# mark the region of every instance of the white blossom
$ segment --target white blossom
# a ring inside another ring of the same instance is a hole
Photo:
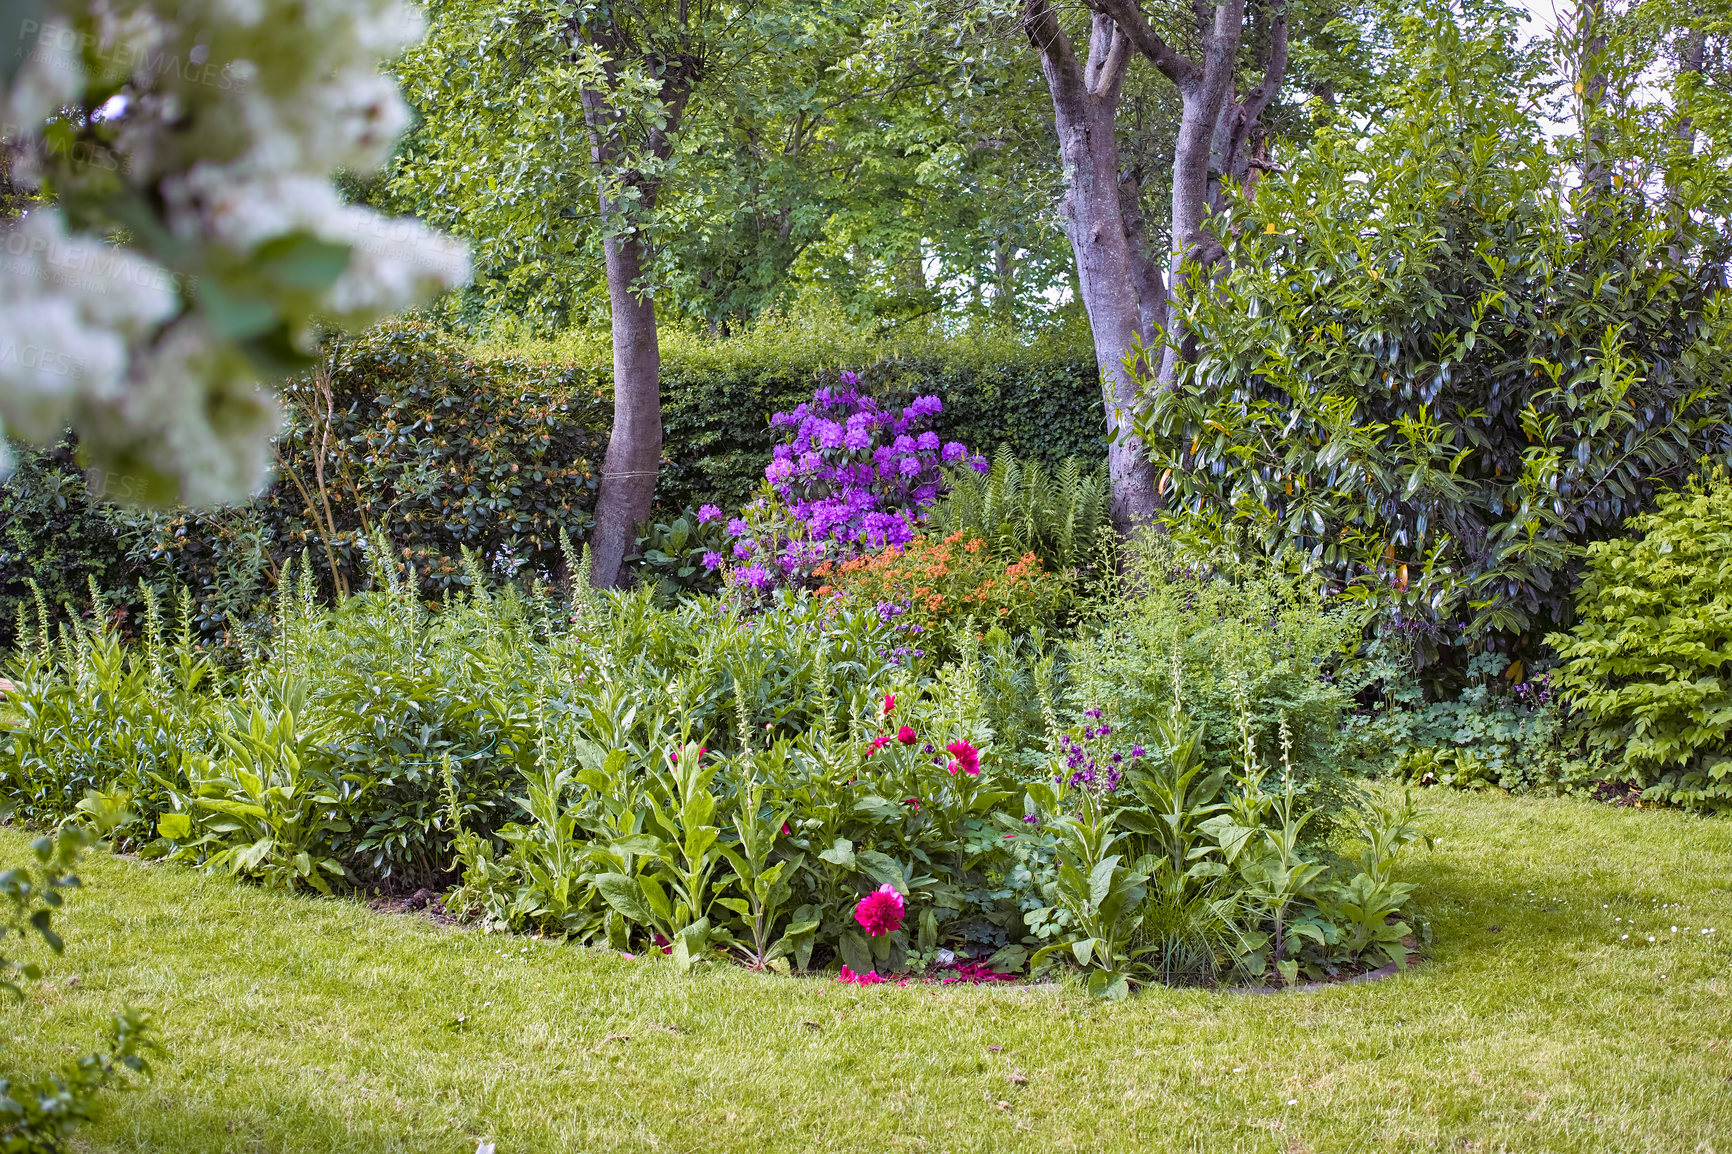
[[[359,326],[464,282],[471,273],[467,249],[411,220],[396,221],[342,201],[329,179],[335,169],[365,172],[384,161],[409,112],[380,65],[422,34],[422,15],[402,0],[50,0],[39,40],[0,98],[22,137],[66,107],[111,135],[89,157],[24,150],[15,177],[51,169],[61,198],[84,209],[80,218],[116,220],[149,259],[90,237],[68,237],[57,211],[38,207],[0,237],[0,421],[13,433],[42,441],[72,422],[98,466],[92,477],[121,498],[206,503],[243,498],[262,481],[278,415],[261,383],[279,350],[308,349],[315,317]],[[114,94],[97,110],[80,108],[86,68],[94,91]]]

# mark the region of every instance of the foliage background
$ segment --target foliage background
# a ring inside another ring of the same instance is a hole
[[[1732,398],[1725,372],[1732,335],[1722,299],[1728,244],[1716,227],[1732,199],[1717,160],[1679,148],[1665,109],[1642,105],[1635,72],[1605,64],[1615,96],[1596,125],[1599,153],[1584,160],[1580,138],[1551,136],[1545,126],[1547,85],[1507,33],[1474,38],[1447,26],[1409,29],[1400,53],[1413,64],[1394,115],[1370,124],[1339,123],[1234,209],[1235,263],[1220,288],[1183,303],[1200,352],[1181,387],[1154,399],[1142,431],[1165,475],[1169,517],[1179,534],[1215,545],[1245,527],[1262,551],[1304,554],[1335,590],[1363,599],[1384,634],[1404,636],[1415,668],[1432,667],[1444,691],[1459,685],[1469,657],[1487,648],[1534,663],[1546,631],[1568,621],[1581,546],[1620,533],[1624,521],[1690,474],[1700,457],[1732,454]],[[1570,174],[1599,163],[1605,182],[1587,187]]]
[[[497,575],[562,575],[559,530],[580,546],[589,530],[599,460],[611,419],[611,355],[605,343],[579,334],[552,341],[496,340],[467,345],[428,320],[397,319],[331,345],[322,368],[296,380],[286,392],[287,424],[277,443],[277,479],[252,505],[205,511],[136,512],[95,500],[86,492],[71,441],[45,451],[15,446],[22,466],[0,486],[0,642],[8,638],[34,578],[54,610],[68,602],[87,610],[91,577],[123,613],[138,609],[136,585],[142,578],[164,595],[178,582],[193,589],[199,626],[209,635],[251,615],[287,558],[309,550],[323,589],[360,587],[368,535],[383,531],[431,593],[465,584],[459,554],[467,546]],[[934,393],[946,403],[935,425],[940,435],[988,450],[1007,443],[1020,457],[1054,464],[1073,454],[1090,463],[1104,456],[1096,372],[1085,338],[1050,339],[1032,347],[1008,335],[916,336],[877,341],[845,325],[770,325],[725,342],[678,334],[668,342],[663,369],[666,435],[658,504],[671,511],[706,502],[737,508],[759,484],[773,444],[768,415],[792,408],[843,368],[857,368],[865,388],[891,404]],[[326,459],[323,490],[316,475],[320,451]]]

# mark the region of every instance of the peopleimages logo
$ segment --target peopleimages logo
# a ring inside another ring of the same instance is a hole
[[[17,365],[37,373],[70,378],[81,376],[84,370],[84,361],[70,354],[49,349],[30,343],[21,343],[10,337],[0,341],[0,365]]]
[[[44,26],[38,21],[26,19],[20,22],[19,45],[14,57],[32,56],[44,63],[56,63],[63,67],[81,67],[84,60],[94,58],[107,66],[99,71],[129,70],[134,76],[164,77],[173,76],[188,84],[197,84],[224,92],[234,92],[245,86],[233,62],[218,65],[209,61],[209,46],[198,41],[182,56],[173,49],[152,50],[123,43],[102,44],[89,32],[81,32],[59,23]]]
[[[38,233],[7,230],[0,232],[0,270],[18,276],[34,274],[40,276],[44,267],[55,269],[65,286],[87,294],[102,294],[117,286],[179,291],[187,284],[183,276],[149,262],[133,259],[118,250],[99,243],[71,243]]]

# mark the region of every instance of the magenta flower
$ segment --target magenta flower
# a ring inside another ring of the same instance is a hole
[[[959,741],[948,744],[945,748],[953,756],[947,767],[949,772],[953,775],[960,771],[970,776],[979,776],[980,770],[978,750],[966,741]]]
[[[912,745],[918,740],[918,736],[912,727],[905,725],[899,728],[896,736],[898,741],[905,745]]]
[[[884,884],[877,890],[869,894],[858,903],[854,914],[855,919],[869,936],[878,937],[901,929],[905,916],[905,906],[903,898],[891,884]]]
[[[844,964],[841,969],[837,980],[842,983],[863,986],[883,983],[885,979],[876,974],[875,970],[863,975],[855,972],[848,966]]]
[[[896,698],[894,694],[886,694],[883,700],[883,712],[887,715],[893,712],[896,706]]]

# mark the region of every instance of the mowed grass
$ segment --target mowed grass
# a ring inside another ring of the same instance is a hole
[[[752,974],[727,965],[682,978],[667,965],[377,913],[352,902],[284,897],[178,868],[97,856],[63,922],[70,948],[24,1005],[0,1009],[10,1065],[33,1071],[89,1043],[105,1015],[126,1002],[156,1010],[166,1046],[153,1083],[112,1099],[104,1120],[80,1139],[86,1149],[124,1151],[472,1151],[485,1139],[504,1154],[526,1151],[1117,1151],[1208,1150],[1732,1151],[1732,824],[1579,802],[1428,793],[1435,847],[1406,860],[1436,935],[1421,966],[1381,983],[1261,997],[1153,989],[1120,1004],[1093,1004],[1072,990],[890,986],[865,989]],[[4,861],[20,860],[26,836],[0,830]]]

